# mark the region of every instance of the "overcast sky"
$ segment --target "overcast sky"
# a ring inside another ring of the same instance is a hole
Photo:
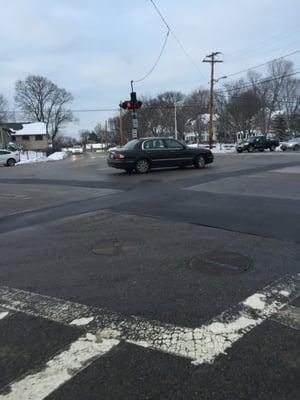
[[[147,73],[157,58],[166,35],[166,28],[149,0],[9,0],[0,0],[1,14],[0,92],[9,100],[11,110],[13,107],[14,85],[17,79],[23,79],[30,74],[41,74],[74,94],[72,109],[116,108],[120,101],[129,98],[130,80],[135,80]],[[155,95],[167,90],[177,90],[187,93],[202,86],[206,86],[209,79],[209,65],[201,60],[212,51],[223,51],[225,63],[216,65],[216,77],[236,72],[300,49],[300,0],[180,0],[155,0],[156,4],[198,68],[189,60],[171,35],[159,64],[149,77],[135,86],[138,95]],[[89,129],[115,114],[114,112],[83,112],[75,114],[81,121],[76,125],[68,127],[67,133],[75,135],[81,129]],[[289,58],[295,63],[295,68],[300,66],[300,56],[297,54]]]

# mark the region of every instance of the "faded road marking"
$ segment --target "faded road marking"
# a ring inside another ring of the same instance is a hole
[[[291,328],[295,329],[300,330],[300,308],[289,305],[283,308],[280,312],[274,315],[271,319],[284,325]]]
[[[45,318],[68,325],[75,320],[94,317],[87,325],[83,325],[82,328],[100,337],[110,339],[121,339],[137,345],[165,352],[171,354],[191,359],[194,364],[212,363],[216,357],[226,352],[238,340],[264,321],[280,311],[286,305],[300,295],[300,274],[292,276],[287,275],[214,318],[210,321],[198,328],[185,328],[132,316],[128,317],[102,309],[62,300],[6,287],[0,287],[0,305],[6,308]]]
[[[7,311],[1,311],[1,308],[0,311],[0,320],[6,317],[7,315],[8,317],[9,312]]]
[[[70,345],[69,349],[65,350],[46,363],[41,370],[32,374],[28,375],[22,379],[11,384],[7,388],[8,393],[0,395],[0,399],[11,400],[42,400],[64,383],[73,377],[82,370],[89,366],[93,361],[106,353],[120,342],[116,340],[104,340],[99,342],[95,335],[87,333],[85,336],[81,337]]]
[[[88,324],[95,318],[93,317],[87,317],[85,318],[81,318],[73,320],[70,324],[70,325],[83,326]]]

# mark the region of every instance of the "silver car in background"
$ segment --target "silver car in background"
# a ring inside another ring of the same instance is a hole
[[[13,166],[18,162],[20,161],[20,155],[19,151],[14,150],[12,151],[5,149],[0,149],[0,165]]]
[[[289,141],[285,142],[282,143],[280,147],[282,151],[291,150],[297,151],[300,150],[300,137],[295,137],[297,138],[290,139]]]

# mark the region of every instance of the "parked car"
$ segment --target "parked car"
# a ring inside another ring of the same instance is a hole
[[[81,154],[83,153],[83,149],[81,145],[76,145],[71,148],[71,153],[74,154]]]
[[[205,165],[213,162],[214,156],[210,150],[199,148],[191,148],[174,139],[161,137],[152,138],[134,139],[127,143],[125,146],[109,151],[107,162],[109,166],[130,172],[134,170],[138,173],[146,173],[152,168],[158,168],[178,166],[186,166],[191,165],[197,168],[203,168]]]
[[[282,151],[291,150],[298,151],[300,148],[300,137],[296,137],[296,138],[291,139],[286,142],[283,142],[280,147]]]
[[[0,149],[0,165],[13,166],[18,162],[20,161],[20,155],[19,151],[13,151],[5,149]]]
[[[269,149],[271,151],[275,151],[276,147],[280,145],[278,140],[270,139],[266,138],[266,136],[256,136],[248,139],[239,143],[236,145],[236,149],[238,153],[242,153],[244,151],[253,152],[256,150],[263,152],[265,149]]]

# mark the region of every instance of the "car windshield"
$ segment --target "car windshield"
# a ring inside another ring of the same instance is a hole
[[[123,149],[127,150],[131,150],[134,149],[137,144],[138,142],[139,144],[139,140],[137,139],[136,139],[129,141],[124,147],[123,145]]]

